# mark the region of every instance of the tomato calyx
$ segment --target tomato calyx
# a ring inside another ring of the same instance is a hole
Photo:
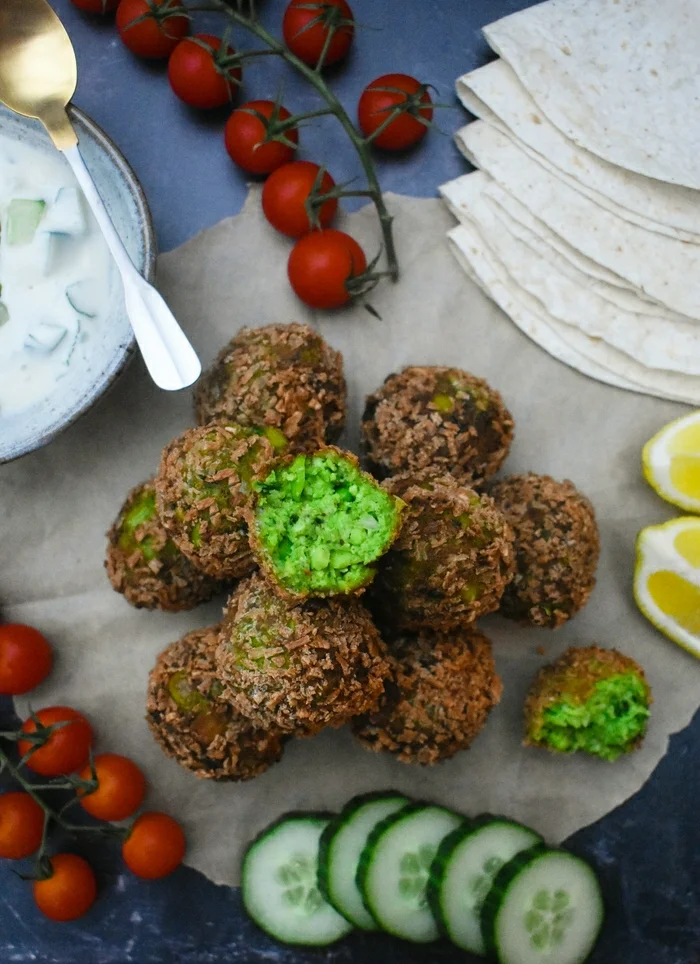
[[[258,149],[261,145],[272,142],[278,142],[294,150],[297,149],[298,144],[287,137],[286,132],[297,126],[298,116],[293,115],[285,119],[281,117],[282,105],[278,97],[275,101],[269,117],[255,108],[247,106],[242,106],[237,110],[255,117],[261,122],[264,129],[264,137],[254,149]]]
[[[295,39],[315,27],[320,27],[326,31],[324,44],[315,67],[316,72],[324,66],[335,33],[344,28],[352,28],[356,26],[354,18],[345,16],[339,6],[318,0],[315,2],[310,2],[296,5],[296,9],[318,11],[315,16],[294,33]]]
[[[434,126],[431,118],[425,116],[425,111],[441,106],[452,106],[437,104],[424,99],[434,87],[430,84],[421,83],[415,91],[410,93],[399,87],[372,85],[366,88],[366,93],[380,92],[400,95],[402,100],[396,103],[388,105],[377,110],[375,114],[384,114],[385,118],[380,125],[365,138],[366,142],[370,144],[380,136],[394,120],[403,114],[407,114],[427,128]]]
[[[236,70],[240,73],[245,60],[249,58],[246,52],[240,52],[233,50],[229,43],[228,33],[222,37],[218,50],[201,37],[193,36],[187,38],[188,42],[193,43],[210,53],[214,69],[229,83],[241,88],[243,82],[241,77],[236,75]]]
[[[168,19],[179,18],[184,18],[188,20],[192,20],[192,14],[182,5],[181,0],[165,0],[161,3],[157,3],[156,0],[145,0],[148,7],[148,11],[135,18],[124,27],[124,30],[129,30],[142,23],[151,20],[155,20],[157,24],[168,38],[170,36],[165,25]]]

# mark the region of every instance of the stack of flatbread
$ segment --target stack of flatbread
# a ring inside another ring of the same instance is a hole
[[[619,387],[698,405],[700,394],[700,2],[685,0],[549,0],[485,27],[485,38],[500,58],[457,80],[460,101],[479,119],[457,131],[457,145],[478,170],[441,186],[442,196],[460,223],[447,236],[465,270],[533,340],[555,357],[589,376]]]

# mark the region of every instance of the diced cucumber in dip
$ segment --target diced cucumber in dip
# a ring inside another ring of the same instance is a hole
[[[49,208],[41,226],[41,230],[55,234],[73,236],[84,234],[87,228],[87,223],[83,206],[82,197],[77,187],[64,187],[59,190],[55,201]]]
[[[11,246],[17,246],[26,245],[32,242],[35,236],[46,207],[44,200],[33,200],[16,198],[10,201],[7,210],[6,221],[7,243]]]

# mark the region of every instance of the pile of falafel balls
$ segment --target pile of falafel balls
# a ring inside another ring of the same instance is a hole
[[[592,591],[600,547],[592,504],[570,483],[532,474],[493,480],[510,449],[515,424],[500,395],[482,380],[454,367],[411,367],[390,376],[367,401],[362,422],[363,471],[355,455],[335,447],[345,422],[346,389],[341,356],[307,325],[292,324],[240,330],[201,379],[195,393],[196,426],[166,445],[157,476],[131,491],[110,531],[106,567],[112,586],[137,608],[188,610],[223,590],[231,592],[220,624],[188,634],[161,653],[148,681],[147,721],[164,751],[200,777],[245,781],[260,774],[281,757],[286,741],[350,723],[356,739],[367,749],[390,752],[403,761],[433,764],[469,747],[503,691],[488,639],[475,625],[479,617],[497,611],[521,624],[557,628],[583,607]],[[528,726],[531,742],[537,743],[536,727],[551,700],[565,688],[559,675],[541,679]]]

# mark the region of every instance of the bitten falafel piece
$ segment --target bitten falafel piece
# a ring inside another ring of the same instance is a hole
[[[310,600],[301,604],[293,604],[278,596],[259,573],[236,586],[225,612],[216,657],[219,674],[225,685],[225,695],[242,714],[261,727],[273,726],[296,735],[312,735],[327,726],[338,727],[373,706],[383,689],[383,681],[389,670],[385,647],[368,613],[357,599]]]
[[[447,635],[423,631],[416,636],[404,636],[392,643],[390,658],[392,671],[377,708],[353,721],[353,734],[365,748],[378,752],[387,751],[397,756],[401,762],[429,765],[451,758],[459,751],[468,749],[485,724],[491,710],[500,700],[503,685],[497,674],[489,639],[477,630]]]
[[[157,506],[161,521],[180,550],[199,568],[215,578],[233,580],[248,574],[256,566],[249,544],[245,511],[251,499],[253,481],[274,461],[274,450],[269,440],[252,429],[233,424],[214,424],[186,431],[164,449],[156,482]]]
[[[396,374],[389,375],[380,389],[367,398],[361,426],[362,446],[372,471],[379,477],[431,469],[438,473],[450,473],[462,480],[480,481],[494,474],[505,460],[513,440],[514,422],[499,393],[491,388],[487,382],[459,369],[435,366],[411,366]]]
[[[487,490],[515,532],[515,576],[504,593],[501,609],[502,614],[523,624],[555,629],[570,619],[586,604],[595,585],[595,576],[600,550],[599,534],[593,507],[589,501],[570,481],[558,482],[548,476],[527,474],[508,477],[488,485]]]
[[[402,503],[386,491],[367,473],[362,472],[355,455],[327,446],[310,455],[291,456],[277,462],[265,477],[255,483],[256,498],[249,516],[251,542],[257,561],[281,593],[292,599],[359,593],[374,578],[377,559],[387,551],[399,531]]]
[[[324,339],[309,326],[294,323],[269,325],[258,329],[243,328],[221,352],[210,368],[201,377],[195,390],[195,414],[199,425],[215,420],[228,420],[251,426],[263,425],[279,430],[288,440],[315,445],[335,442],[343,430],[346,408],[346,385],[343,373],[342,355],[330,347]]]
[[[525,745],[545,748],[556,753],[570,753],[580,751],[611,761],[638,748],[643,741],[650,715],[651,691],[643,670],[636,661],[614,649],[608,650],[593,646],[579,648],[571,647],[555,662],[542,668],[532,684],[525,705]]]
[[[179,550],[160,521],[157,513],[154,480],[150,480],[131,490],[107,536],[108,542],[105,565],[112,586],[134,607],[170,611],[188,610],[207,600],[223,589],[223,584],[202,572]]]
[[[220,780],[242,781],[257,777],[281,758],[284,738],[278,730],[257,728],[222,699],[223,687],[217,676],[214,655],[218,642],[219,627],[215,626],[189,633],[160,654],[149,678],[146,719],[155,738],[166,754],[199,777]]]
[[[426,628],[440,630],[469,626],[478,618],[498,609],[504,591],[514,571],[513,532],[491,499],[458,482],[450,475],[435,476],[426,471],[414,475],[406,474],[385,481],[384,488],[405,502],[401,532],[389,552],[381,559],[377,577],[370,590],[369,605],[382,628],[394,626],[406,629]]]

